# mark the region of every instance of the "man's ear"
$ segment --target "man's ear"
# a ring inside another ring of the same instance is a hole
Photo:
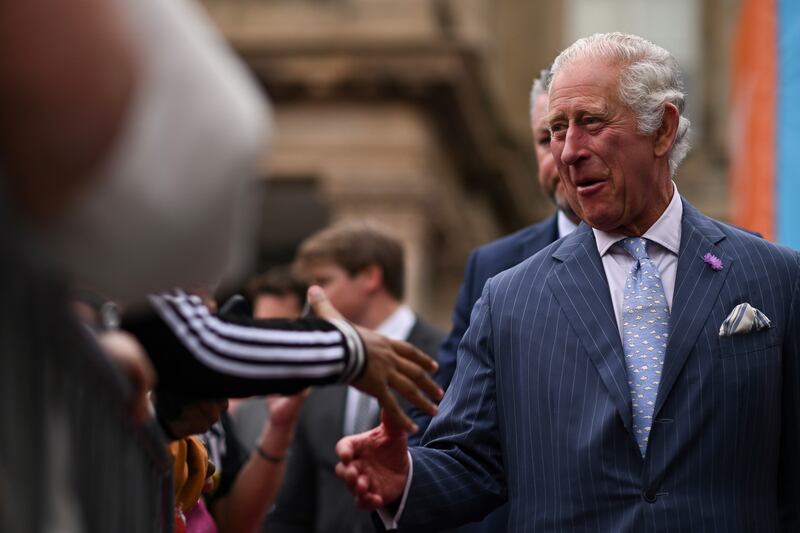
[[[384,281],[383,271],[381,267],[376,264],[371,264],[363,269],[358,275],[362,277],[367,288],[371,291],[377,290],[383,287]]]
[[[674,144],[680,117],[680,113],[677,107],[671,103],[665,103],[661,125],[655,133],[654,144],[654,155],[658,158],[663,158],[668,154]]]

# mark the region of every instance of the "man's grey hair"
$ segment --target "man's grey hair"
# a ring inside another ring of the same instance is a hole
[[[530,115],[532,116],[535,109],[538,98],[547,92],[550,75],[550,67],[545,69],[541,70],[538,78],[534,79],[530,93]]]
[[[621,102],[629,107],[637,117],[638,131],[643,134],[652,134],[662,125],[664,104],[671,103],[677,107],[680,115],[675,142],[669,156],[670,171],[673,177],[689,149],[690,120],[684,115],[685,107],[685,96],[682,75],[678,63],[668,51],[643,38],[634,35],[618,33],[602,33],[580,39],[559,54],[551,68],[551,79],[562,69],[576,59],[588,57],[606,60],[621,66],[618,93]]]

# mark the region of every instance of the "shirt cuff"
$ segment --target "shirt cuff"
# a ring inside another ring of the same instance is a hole
[[[339,381],[341,383],[351,383],[361,377],[366,367],[367,362],[364,344],[360,336],[352,325],[344,319],[328,319],[343,335],[349,356],[345,364],[345,368]]]
[[[409,462],[409,471],[404,489],[397,511],[392,515],[390,510],[386,507],[381,508],[376,511],[383,524],[386,530],[396,530],[398,527],[398,523],[401,518],[404,511],[413,475],[413,459],[409,451],[407,451]]]

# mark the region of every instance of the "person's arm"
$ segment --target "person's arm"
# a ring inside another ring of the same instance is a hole
[[[159,316],[128,325],[145,347],[157,370],[161,388],[174,388],[199,398],[218,397],[236,397],[274,393],[291,393],[311,385],[345,382],[377,398],[384,409],[408,431],[415,431],[414,425],[401,408],[392,391],[396,392],[413,404],[433,415],[437,408],[425,395],[438,400],[443,393],[427,373],[438,368],[433,360],[407,343],[388,339],[369,330],[353,327],[340,316],[317,286],[309,289],[309,300],[319,318],[310,317],[297,320],[258,320],[245,317],[213,315],[196,296],[178,291],[151,297],[151,302]]]
[[[104,162],[122,128],[138,79],[138,57],[132,37],[116,2],[105,0],[76,0],[68,2],[0,0],[0,152],[10,190],[24,211],[36,221],[45,222],[56,216],[91,179],[95,170]]]
[[[312,449],[312,435],[308,426],[308,421],[304,419],[308,410],[300,415],[294,441],[290,449],[286,470],[285,481],[276,498],[274,508],[267,516],[264,531],[270,533],[307,533],[314,530],[318,503],[318,484],[317,466]]]
[[[256,449],[237,475],[229,493],[214,504],[213,513],[220,533],[249,533],[257,531],[272,504],[284,478],[288,451],[293,439],[298,412],[308,393],[302,393],[291,397],[277,397],[269,398],[269,415],[264,427]]]
[[[148,327],[134,329],[157,367],[161,387],[183,389],[187,393],[204,394],[213,397],[237,397],[275,392],[286,393],[296,392],[306,386],[351,381],[365,371],[366,362],[363,343],[354,329],[348,325],[313,317],[296,320],[261,320],[235,315],[217,315],[208,309],[200,297],[178,290],[149,297],[151,304],[158,316],[150,318]]]

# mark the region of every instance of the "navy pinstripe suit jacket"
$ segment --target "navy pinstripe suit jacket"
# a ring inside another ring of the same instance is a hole
[[[545,220],[477,248],[471,252],[466,263],[463,280],[452,316],[453,327],[439,348],[438,355],[439,369],[435,375],[436,380],[444,390],[448,388],[455,370],[458,347],[469,325],[471,311],[479,297],[486,282],[489,278],[523,261],[558,239],[558,220],[556,214]],[[504,529],[508,519],[508,506],[504,505],[496,509],[477,523],[468,524],[458,529],[458,533],[495,533]],[[409,444],[418,444],[432,417],[417,409],[411,409],[412,417],[419,427],[419,432],[409,437]]]
[[[455,375],[438,414],[425,434],[423,448],[412,448],[413,478],[400,528],[413,531],[433,530],[477,519],[508,498],[510,506],[509,531],[581,532],[800,531],[800,342],[799,254],[703,216],[684,201],[681,241],[671,319],[671,330],[647,453],[642,459],[631,431],[631,407],[622,347],[605,276],[592,230],[586,225],[531,258],[489,280],[473,312],[471,324],[460,347]],[[720,339],[718,329],[732,308],[746,301],[771,318],[771,329]],[[722,271],[712,270],[701,258],[708,251],[723,260]]]

